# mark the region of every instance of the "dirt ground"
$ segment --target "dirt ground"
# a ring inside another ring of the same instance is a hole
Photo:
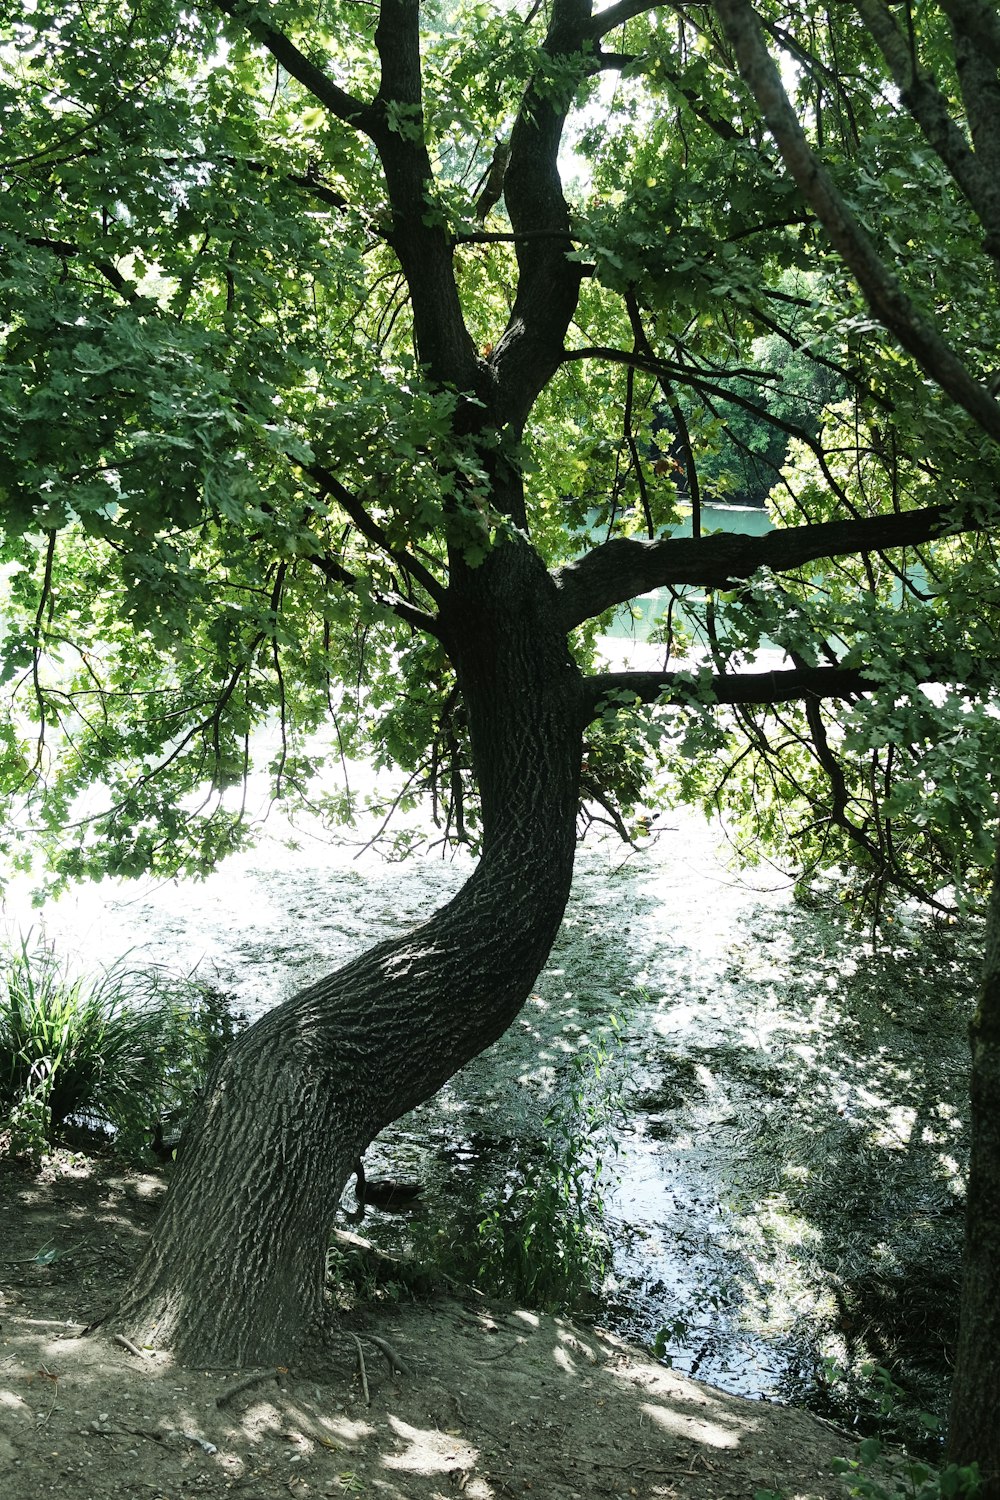
[[[156,1214],[163,1180],[106,1162],[58,1152],[37,1175],[0,1160],[0,1497],[4,1500],[102,1500],[109,1496],[162,1500],[234,1494],[253,1500],[313,1500],[353,1493],[383,1500],[486,1500],[533,1495],[542,1500],[588,1500],[592,1497],[673,1497],[677,1500],[752,1500],[758,1490],[778,1492],[786,1500],[832,1500],[846,1491],[830,1467],[834,1456],[850,1456],[851,1441],[801,1412],[738,1399],[679,1376],[612,1336],[562,1319],[486,1303],[476,1295],[415,1301],[344,1317],[326,1359],[310,1368],[245,1372],[182,1369],[164,1352],[129,1351],[101,1330],[84,1335],[83,1328],[110,1308]]]

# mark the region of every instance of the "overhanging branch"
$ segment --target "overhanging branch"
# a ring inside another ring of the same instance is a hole
[[[658,587],[683,584],[724,590],[766,568],[781,573],[825,558],[882,551],[929,542],[952,530],[984,530],[986,523],[972,522],[957,528],[954,513],[942,505],[861,519],[779,529],[758,537],[725,533],[703,538],[670,538],[651,542],[620,537],[603,544],[556,572],[555,580],[562,599],[563,623],[567,631],[599,613]]]
[[[597,673],[585,679],[584,688],[588,709],[588,721],[596,716],[609,701],[627,701],[622,694],[636,702],[686,706],[702,702],[735,706],[766,706],[808,698],[853,698],[877,688],[879,684],[859,670],[835,667],[800,667],[780,670],[694,677],[689,671]]]

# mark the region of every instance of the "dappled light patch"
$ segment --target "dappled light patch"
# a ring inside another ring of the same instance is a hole
[[[672,1435],[685,1437],[712,1448],[734,1448],[739,1440],[739,1432],[695,1414],[648,1402],[643,1404],[642,1410],[665,1431]]]
[[[589,1340],[578,1331],[558,1317],[555,1323],[559,1341],[556,1353],[565,1352],[579,1358],[592,1365],[596,1365],[601,1361],[595,1339]]]
[[[164,1190],[162,1182],[151,1177],[141,1177],[134,1183],[133,1190],[138,1197],[154,1200],[161,1198]]]
[[[415,1426],[392,1414],[387,1418],[389,1427],[406,1446],[404,1452],[385,1455],[382,1461],[386,1468],[427,1475],[445,1474],[470,1468],[478,1458],[477,1450],[454,1434]]]

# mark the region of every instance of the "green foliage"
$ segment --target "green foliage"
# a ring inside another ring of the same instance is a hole
[[[865,1439],[859,1446],[859,1458],[855,1460],[834,1460],[835,1469],[845,1477],[848,1495],[866,1500],[974,1500],[980,1492],[980,1478],[977,1464],[961,1466],[952,1463],[939,1468],[899,1453],[886,1450],[877,1439]]]
[[[759,572],[749,584],[716,600],[715,626],[725,667],[734,672],[757,653],[778,646],[799,666],[820,666],[834,659],[864,672],[872,686],[856,700],[722,714],[700,706],[684,711],[674,797],[722,809],[730,818],[739,849],[752,856],[779,848],[806,872],[838,865],[855,873],[848,898],[878,915],[889,885],[929,897],[947,885],[976,897],[993,860],[1000,744],[993,665],[1000,649],[1000,603],[992,542],[981,537],[953,537],[909,553],[825,560],[791,575]],[[778,525],[834,519],[846,507],[858,514],[875,514],[892,494],[903,509],[935,503],[946,484],[963,504],[982,493],[984,470],[966,471],[941,456],[918,469],[900,463],[880,424],[852,401],[832,406],[824,419],[820,455],[803,442],[792,443],[782,485],[771,491],[770,506]],[[668,750],[678,743],[675,723]]]
[[[991,515],[1000,479],[996,452],[885,336],[804,208],[711,24],[657,7],[624,23],[614,90],[599,77],[593,42],[573,54],[543,47],[548,15],[466,1],[422,8],[423,112],[394,100],[386,126],[431,161],[421,223],[446,227],[468,339],[485,361],[504,337],[520,274],[503,198],[480,224],[476,189],[524,102],[569,108],[562,167],[576,259],[586,270],[566,350],[520,429],[490,427],[480,390],[431,381],[417,346],[412,298],[393,244],[389,186],[368,140],[273,61],[237,15],[151,0],[127,11],[103,1],[11,10],[0,67],[4,154],[0,216],[0,828],[0,856],[46,861],[53,884],[105,874],[203,874],[254,836],[257,808],[273,798],[337,824],[358,810],[328,771],[343,756],[397,769],[405,805],[427,797],[443,837],[474,842],[478,832],[464,729],[445,653],[415,641],[456,558],[474,567],[508,528],[498,478],[515,471],[525,486],[524,530],[549,566],[565,565],[591,541],[669,533],[695,496],[767,503],[778,527],[949,503],[957,517]],[[627,833],[660,760],[673,764],[672,797],[725,808],[744,849],[777,851],[804,869],[851,864],[877,907],[888,880],[922,891],[977,882],[993,828],[998,574],[991,544],[955,534],[909,555],[840,559],[705,599],[685,594],[685,667],[742,672],[769,648],[870,669],[879,689],[843,712],[824,706],[825,737],[801,711],[720,713],[706,696],[672,714],[625,708],[619,729],[597,728],[588,789]],[[897,99],[872,38],[850,15],[808,4],[781,21],[802,57],[794,100],[826,163],[889,265],[946,330],[965,366],[988,384],[1000,333],[994,288],[970,206]],[[374,98],[382,71],[365,7],[282,0],[268,15],[340,87]],[[913,18],[914,42],[958,109],[953,51],[933,6]],[[600,620],[574,634],[580,665],[591,665]],[[928,670],[942,694],[922,694]]]
[[[617,1033],[613,1028],[609,1042],[597,1044],[572,1062],[568,1085],[543,1122],[544,1138],[539,1142],[517,1145],[501,1186],[483,1191],[479,1206],[481,1217],[470,1233],[449,1234],[449,1246],[431,1246],[432,1257],[447,1273],[484,1291],[547,1311],[589,1307],[609,1264],[609,1244],[603,1227],[604,1205],[602,1189],[607,1173],[606,1158],[618,1149],[611,1127],[618,1108],[620,1086],[608,1072],[612,1070]]]
[[[870,1437],[859,1442],[857,1459],[834,1459],[832,1469],[844,1479],[846,1494],[859,1500],[975,1500],[982,1490],[978,1465],[949,1464],[940,1467],[911,1457],[900,1449],[888,1447],[880,1438]],[[869,1365],[866,1370],[880,1391],[880,1408],[884,1417],[890,1416],[905,1395],[886,1369]],[[779,1492],[763,1490],[755,1492],[754,1500],[784,1500]],[[924,1427],[929,1432],[936,1432],[940,1426],[938,1419],[924,1413]],[[838,1371],[831,1374],[836,1380]]]
[[[183,1119],[189,1113],[215,1055],[233,1038],[233,1021],[217,998],[209,993],[197,1000],[172,995],[157,975],[134,971],[121,962],[92,978],[73,976],[48,946],[31,944],[30,936],[5,955],[0,980],[0,1120],[8,1131],[10,1148],[36,1157],[73,1123],[113,1134],[119,1150],[141,1152],[155,1123],[167,1116]]]
[[[980,1491],[980,1478],[977,1464],[962,1466],[952,1463],[940,1468],[888,1447],[879,1438],[869,1437],[859,1443],[857,1460],[834,1460],[834,1470],[844,1476],[849,1495],[867,1500],[974,1500]],[[868,1365],[863,1372],[872,1378],[879,1393],[879,1406],[884,1419],[890,1418],[906,1396],[885,1367]],[[941,1425],[939,1419],[928,1413],[921,1413],[921,1423],[926,1433],[938,1433]]]

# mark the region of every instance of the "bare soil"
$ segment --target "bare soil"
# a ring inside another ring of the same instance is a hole
[[[672,1497],[676,1500],[752,1500],[757,1490],[778,1491],[785,1500],[831,1500],[846,1493],[830,1462],[851,1453],[851,1440],[802,1412],[739,1399],[672,1373],[644,1352],[602,1331],[469,1296],[427,1299],[343,1316],[325,1355],[296,1370],[239,1371],[180,1368],[165,1351],[129,1351],[102,1329],[82,1331],[111,1308],[156,1214],[164,1181],[110,1162],[59,1152],[36,1173],[0,1160],[0,1500],[102,1500],[111,1496],[161,1500],[234,1494],[253,1500],[313,1500],[353,1493],[383,1500],[488,1500],[533,1494],[546,1500],[588,1500],[592,1497]]]

